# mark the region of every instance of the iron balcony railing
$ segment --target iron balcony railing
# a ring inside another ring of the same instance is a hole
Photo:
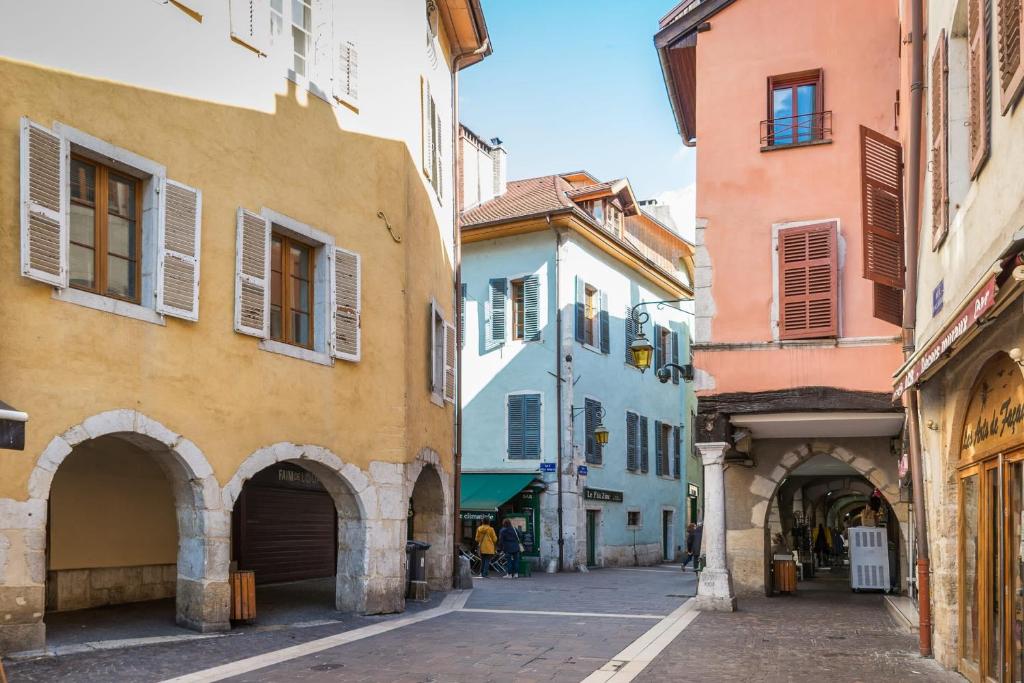
[[[760,121],[760,141],[762,148],[772,148],[799,145],[831,140],[832,128],[832,111],[823,111],[787,117],[781,117]]]

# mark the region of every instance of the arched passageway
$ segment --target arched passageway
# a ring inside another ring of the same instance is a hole
[[[431,590],[440,590],[444,588],[448,578],[445,573],[450,563],[445,562],[448,547],[446,531],[448,527],[443,489],[440,476],[434,467],[429,466],[422,469],[413,488],[410,498],[409,521],[407,533],[409,539],[429,543],[430,547],[426,552],[426,576],[428,585]]]

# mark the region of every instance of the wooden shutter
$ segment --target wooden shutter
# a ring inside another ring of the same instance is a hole
[[[898,326],[902,326],[903,302],[903,294],[901,290],[877,283],[873,283],[873,315],[877,318]]]
[[[644,416],[639,416],[639,433],[640,455],[640,471],[646,474],[649,470],[649,453],[648,418]]]
[[[158,222],[158,249],[156,279],[156,310],[163,314],[194,321],[198,320],[199,302],[201,219],[201,191],[171,180],[166,180],[164,194],[163,215]]]
[[[665,455],[664,431],[660,421],[655,421],[654,425],[655,433],[655,468],[657,477],[665,475],[664,465]]]
[[[456,395],[456,327],[450,323],[445,322],[444,359],[444,399],[449,402],[454,403]]]
[[[586,320],[585,309],[586,301],[585,282],[577,275],[575,281],[576,298],[575,299],[575,340],[581,344],[585,343],[585,330]]]
[[[780,339],[790,339],[836,337],[838,331],[837,298],[837,257],[835,227],[830,223],[779,230]]]
[[[338,58],[336,63],[333,84],[333,94],[336,99],[356,107],[358,103],[358,49],[355,42],[342,40],[338,47]]]
[[[541,452],[541,394],[526,394],[523,401],[524,411],[524,424],[523,457],[527,459],[539,459]]]
[[[590,399],[584,399],[584,428],[585,458],[588,463],[598,463],[597,452],[598,445],[593,433],[596,426],[596,412],[594,408],[594,402]]]
[[[539,297],[539,279],[536,275],[523,278],[523,305],[524,327],[523,336],[525,341],[539,341],[541,337],[539,321],[540,302]]]
[[[423,170],[428,179],[432,180],[434,167],[433,158],[434,143],[433,138],[433,120],[431,108],[431,99],[429,83],[426,78],[421,77],[421,114],[422,146],[422,162]]]
[[[673,426],[673,476],[676,480],[681,478],[681,426]]]
[[[989,122],[991,107],[991,96],[987,12],[989,0],[968,0],[968,60],[968,75],[971,177],[977,176],[988,157],[989,151]]]
[[[326,100],[332,95],[336,53],[333,31],[334,26],[333,17],[334,0],[311,0],[311,9],[312,29],[308,48],[307,71],[310,90]]]
[[[69,200],[68,178],[69,152],[67,141],[45,128],[23,117],[21,121],[20,217],[21,239],[21,272],[23,276],[59,287],[67,287],[69,274],[68,259],[69,241],[67,215]]]
[[[505,340],[505,307],[507,292],[507,280],[503,278],[489,279],[488,318],[485,331],[485,345],[487,350],[492,349],[503,344]]]
[[[632,308],[627,305],[624,317],[625,343],[625,362],[629,365],[636,365],[630,349],[632,344],[636,340],[637,328],[636,323],[632,316]]]
[[[862,220],[864,247],[863,277],[874,282],[897,288],[903,288],[905,263],[904,250],[903,215],[902,148],[900,143],[861,125],[860,129],[861,157]]]
[[[610,354],[610,323],[607,292],[603,290],[599,293],[600,309],[599,315],[600,329],[600,349],[603,354]]]
[[[671,331],[671,363],[678,365],[679,361],[679,335],[677,331]],[[676,368],[672,368],[672,382],[675,384],[679,384],[680,378],[680,371]]]
[[[508,444],[507,448],[509,459],[524,459],[524,443],[525,431],[524,427],[525,403],[525,395],[508,395]]]
[[[270,220],[239,207],[237,214],[236,269],[236,284],[234,322],[235,331],[265,339],[269,337],[270,322],[269,307],[271,229]]]
[[[1022,23],[1024,23],[1024,13],[1021,0],[996,0],[998,19],[998,42],[1000,66],[1000,94],[1002,112],[1004,116],[1014,104],[1021,92],[1024,81],[1024,61],[1021,57],[1021,49]]]
[[[665,364],[666,349],[663,348],[662,339],[662,326],[655,324],[653,327],[653,338],[655,371],[661,369]]]
[[[931,65],[931,91],[930,95],[931,125],[930,131],[931,157],[932,250],[939,248],[947,233],[949,220],[948,166],[948,67],[946,34],[943,28],[940,32]]]
[[[444,183],[444,146],[445,134],[435,100],[432,97],[430,101],[433,126],[432,142],[434,149],[433,148],[432,159],[434,166],[434,172],[432,176],[433,185],[439,201],[443,199]]]
[[[443,396],[444,370],[443,366],[444,360],[444,341],[443,322],[441,331],[438,328],[438,324],[441,319],[440,311],[435,301],[430,300],[428,317],[429,333],[429,347],[428,356],[429,368],[428,377],[431,393],[439,396]]]
[[[335,248],[333,262],[334,273],[333,282],[333,304],[331,326],[331,350],[334,357],[344,360],[359,361],[361,357],[361,258],[359,254],[340,248]]]
[[[638,417],[635,413],[627,412],[626,415],[626,470],[635,472],[638,468]]]
[[[270,40],[270,9],[269,0],[230,0],[230,32],[233,39],[261,55],[268,55]]]

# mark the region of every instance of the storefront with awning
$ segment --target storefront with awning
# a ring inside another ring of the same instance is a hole
[[[495,527],[507,518],[520,530],[525,548],[524,556],[538,557],[540,549],[540,498],[544,485],[537,473],[474,472],[460,474],[460,515],[462,543],[469,548],[474,547],[476,528],[485,520]]]

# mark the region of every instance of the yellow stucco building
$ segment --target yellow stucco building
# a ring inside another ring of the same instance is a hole
[[[175,596],[178,623],[203,631],[229,627],[229,567],[256,568],[257,579],[336,575],[336,607],[370,613],[404,609],[406,535],[429,541],[428,580],[435,588],[450,584],[454,373],[453,90],[457,71],[489,53],[486,26],[476,0],[346,3],[325,0],[185,0],[162,4],[124,0],[96,5],[43,0],[14,7],[0,29],[0,398],[29,414],[25,449],[0,456],[0,652],[43,647],[46,612]]]

